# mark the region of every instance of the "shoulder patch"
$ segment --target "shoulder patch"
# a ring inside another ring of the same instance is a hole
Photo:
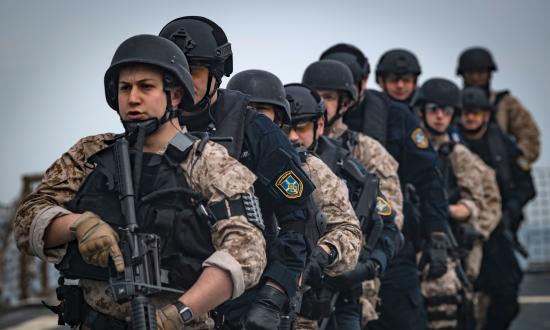
[[[419,149],[424,149],[428,148],[429,144],[429,142],[424,132],[421,128],[417,128],[412,132],[411,137],[412,140]]]
[[[293,199],[300,198],[302,195],[304,186],[300,179],[292,170],[288,170],[279,176],[275,183],[276,188],[288,199]]]
[[[524,171],[529,171],[531,166],[530,165],[529,161],[523,156],[519,156],[516,160],[516,162],[519,168]]]
[[[391,215],[392,211],[392,208],[388,201],[387,201],[383,198],[379,196],[378,196],[376,200],[376,209],[377,213],[381,216],[387,216]]]

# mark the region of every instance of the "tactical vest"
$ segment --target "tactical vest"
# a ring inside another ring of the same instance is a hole
[[[243,151],[244,136],[247,119],[250,112],[248,96],[242,93],[233,90],[219,89],[214,113],[213,114],[215,127],[216,129],[212,135],[219,138],[232,137],[233,141],[216,141],[225,147],[233,158],[239,159]]]
[[[358,206],[357,203],[364,188],[364,182],[360,182],[350,173],[345,169],[353,167],[363,175],[366,176],[370,176],[374,175],[368,172],[364,168],[356,159],[352,157],[350,152],[344,145],[345,141],[332,139],[322,135],[318,140],[318,143],[315,152],[323,161],[337,176],[345,181],[349,192],[349,199],[355,210]],[[375,193],[373,199],[378,195]]]
[[[364,105],[365,117],[363,121],[363,132],[379,141],[383,145],[385,146],[387,137],[387,127],[388,109],[390,102],[389,98],[384,94],[378,91],[372,90],[367,90],[365,96]]]
[[[493,103],[494,107],[494,111],[491,114],[491,121],[493,122],[497,122],[496,118],[498,109],[501,101],[507,96],[511,93],[507,90],[505,90],[497,93],[496,93],[494,102]]]
[[[161,273],[164,274],[163,283],[171,287],[184,290],[189,288],[198,278],[202,270],[202,262],[214,252],[211,240],[209,217],[199,211],[205,201],[201,194],[191,190],[186,180],[184,171],[180,164],[187,155],[193,143],[189,143],[186,150],[175,149],[170,146],[168,151],[163,155],[144,153],[140,191],[136,195],[136,214],[140,232],[153,233],[160,236]],[[122,213],[119,198],[120,175],[117,170],[116,156],[113,144],[90,157],[89,162],[97,166],[85,180],[77,194],[69,204],[68,210],[77,213],[92,211],[115,229],[121,238],[125,235],[120,229],[126,227],[125,219]],[[107,268],[93,266],[84,262],[78,250],[77,244],[75,240],[69,244],[68,251],[62,262],[56,266],[65,278],[84,278],[105,281],[109,279],[109,272]],[[189,140],[194,141],[192,136],[186,134]],[[129,157],[134,158],[134,152]]]
[[[499,128],[496,123],[489,123],[486,133],[489,152],[490,165],[495,171],[497,176],[497,180],[503,203],[507,200],[509,195],[515,188],[515,186],[512,175],[512,170],[510,166],[511,162],[507,150],[507,144],[504,133]]]
[[[456,176],[453,168],[452,163],[449,157],[453,150],[456,143],[452,142],[449,142],[442,144],[438,150],[438,154],[437,167],[442,175],[443,180],[448,197],[449,204],[455,204],[460,198],[460,191],[458,185]]]
[[[387,138],[387,128],[388,108],[390,101],[388,97],[383,93],[373,90],[366,90],[364,100],[354,108],[347,111],[344,117],[345,123],[354,131],[359,131],[375,139],[385,146]]]

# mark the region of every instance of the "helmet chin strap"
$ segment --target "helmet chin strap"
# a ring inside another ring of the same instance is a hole
[[[215,121],[212,113],[211,112],[212,98],[215,94],[221,84],[221,79],[219,79],[213,75],[211,70],[209,68],[208,73],[208,78],[206,92],[202,99],[193,106],[189,112],[200,112],[207,111],[210,118],[211,122],[208,129],[211,134],[215,131]],[[211,88],[213,80],[215,80],[215,87],[211,94],[209,92]],[[182,116],[178,116],[181,125],[183,121]]]
[[[125,134],[131,146],[135,144],[135,146],[138,150],[143,150],[144,138],[150,135],[157,130],[163,125],[172,119],[178,116],[180,109],[174,109],[172,105],[171,91],[170,86],[172,81],[172,77],[165,74],[163,77],[163,87],[166,97],[167,105],[164,114],[159,118],[153,118],[142,120],[124,120],[120,117],[122,123],[125,130]]]
[[[343,117],[344,113],[343,108],[344,108],[343,103],[344,103],[343,99],[339,93],[338,100],[338,107],[335,115],[329,120],[328,121],[328,116],[327,114],[325,129],[329,130],[336,121],[342,117]],[[356,103],[352,101],[352,103],[347,107],[349,108],[351,107]]]
[[[316,133],[318,129],[318,120],[319,120],[318,118],[313,121],[313,141],[311,145],[307,148],[309,152],[310,151],[315,152],[317,148],[318,144],[318,139],[316,135],[317,135]]]

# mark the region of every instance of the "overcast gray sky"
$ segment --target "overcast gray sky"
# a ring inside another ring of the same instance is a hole
[[[550,91],[550,1],[540,0],[512,1],[482,1],[478,0],[456,1],[439,0],[423,1],[268,1],[149,1],[1,0],[0,5],[0,87],[1,120],[0,202],[8,203],[21,191],[21,174],[43,171],[81,137],[107,131],[121,132],[117,115],[106,104],[103,91],[103,75],[117,46],[128,37],[141,33],[157,34],[164,24],[176,17],[187,15],[205,16],[217,22],[225,31],[233,47],[236,72],[253,68],[269,70],[279,76],[285,83],[299,81],[305,66],[316,60],[324,49],[338,42],[354,43],[365,52],[373,67],[384,50],[397,47],[409,48],[419,57],[423,71],[420,82],[437,75],[461,82],[454,74],[458,54],[466,47],[480,45],[491,48],[500,70],[494,77],[493,86],[497,89],[510,89],[533,114],[543,133],[543,150],[538,166],[550,166],[550,147],[544,140],[550,126],[550,115],[545,104]],[[377,87],[371,78],[370,87]]]

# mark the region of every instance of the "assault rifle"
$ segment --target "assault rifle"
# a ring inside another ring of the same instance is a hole
[[[114,299],[117,303],[131,302],[132,314],[132,329],[141,329],[154,330],[157,328],[155,307],[149,301],[148,296],[161,290],[159,238],[156,234],[139,233],[135,207],[135,194],[139,189],[139,179],[141,174],[142,158],[141,149],[137,152],[134,161],[134,171],[132,171],[129,153],[129,144],[124,136],[115,142],[115,150],[118,175],[120,179],[119,196],[122,213],[126,221],[126,228],[122,229],[120,245],[124,260],[125,267],[124,272],[118,273],[111,264],[109,281]],[[131,177],[134,172],[134,181]]]
[[[382,233],[383,229],[383,221],[381,217],[377,215],[375,209],[379,183],[379,179],[374,175],[365,172],[361,165],[353,161],[349,160],[342,163],[342,170],[350,179],[363,185],[360,193],[357,198],[350,198],[351,203],[356,215],[359,219],[362,232],[369,232],[360,255],[360,262],[366,261],[372,252]],[[333,312],[340,293],[339,291],[333,293],[330,303],[330,313]],[[330,318],[330,314],[321,319],[319,330],[324,330],[327,326]],[[357,284],[361,287],[361,282]]]
[[[451,252],[451,256],[455,261],[455,268],[458,278],[462,285],[461,292],[457,295],[458,303],[458,328],[466,330],[475,330],[474,306],[473,303],[473,286],[467,276],[462,264],[460,252],[460,247],[456,240],[452,230],[449,226],[446,226],[446,233],[449,239]]]

